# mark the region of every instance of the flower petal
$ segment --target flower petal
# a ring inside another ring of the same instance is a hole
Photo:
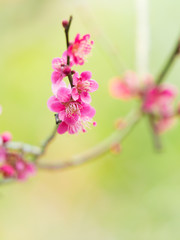
[[[86,117],[93,118],[96,112],[96,111],[92,106],[88,104],[84,104],[80,111],[81,111],[81,116],[82,118]]]
[[[64,81],[57,81],[57,82],[52,84],[52,91],[55,96],[57,96],[57,92],[59,88],[64,87],[66,87],[66,85]]]
[[[76,88],[74,86],[72,89],[72,94],[71,92],[73,100],[75,100],[75,101],[79,99],[79,94]]]
[[[56,71],[53,71],[52,76],[51,74],[51,79],[52,83],[56,83],[59,79],[60,82],[63,78],[63,76],[60,72]]]
[[[91,79],[92,75],[93,74],[89,71],[85,71],[80,74],[82,75],[80,75],[83,81]]]
[[[62,87],[58,89],[57,94],[57,98],[58,98],[60,102],[68,102],[70,100],[71,96],[71,90],[65,87]]]
[[[61,122],[58,127],[57,131],[59,134],[63,134],[68,130],[68,126],[65,122]]]
[[[50,110],[51,111],[55,112],[59,112],[63,110],[64,110],[64,104],[63,106],[55,96],[51,96],[48,100],[47,105]]]
[[[91,97],[89,93],[87,92],[82,92],[80,95],[82,101],[85,103],[89,104],[91,101]]]
[[[90,92],[93,92],[97,90],[99,86],[97,82],[96,81],[91,79],[90,81],[89,79],[90,85]]]

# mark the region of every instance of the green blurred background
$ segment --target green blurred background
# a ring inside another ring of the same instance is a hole
[[[37,175],[23,183],[16,183],[0,186],[0,240],[90,240],[180,240],[180,149],[179,145],[180,129],[179,123],[170,131],[163,135],[162,141],[164,148],[162,153],[155,152],[147,122],[145,118],[137,127],[123,144],[122,151],[119,155],[109,154],[87,164],[67,170],[58,172],[38,171]],[[65,135],[57,137],[44,157],[44,161],[51,162],[86,150],[107,137],[114,129],[114,123],[115,119],[126,114],[137,103],[133,102],[123,102],[112,99],[108,92],[108,83],[110,78],[123,72],[123,66],[118,63],[109,46],[109,41],[119,52],[119,57],[129,69],[136,70],[135,54],[136,28],[136,15],[135,0],[83,0],[0,0],[0,102],[3,107],[3,113],[0,119],[0,131],[8,130],[12,132],[15,141],[23,141],[31,144],[38,145],[44,140],[53,129],[54,120],[53,114],[47,109],[46,103],[51,93],[51,59],[60,56],[65,48],[65,41],[61,21],[67,18],[72,14],[74,18],[70,35],[72,40],[77,32],[82,34],[90,33],[95,42],[92,55],[84,66],[76,69],[80,71],[87,70],[93,71],[93,78],[99,82],[100,88],[93,96],[92,105],[96,107],[97,113],[95,119],[99,125],[86,133],[73,136]],[[150,0],[149,4],[150,20],[150,72],[156,76],[170,52],[179,32],[180,24],[180,2],[176,0]],[[178,60],[168,75],[167,80],[180,86],[180,61]]]

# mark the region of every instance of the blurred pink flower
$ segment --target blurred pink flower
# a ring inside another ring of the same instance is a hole
[[[129,71],[122,77],[123,78],[117,77],[113,78],[110,82],[110,85],[109,90],[112,97],[120,99],[127,100],[131,99],[134,97],[138,96],[139,92],[139,81],[137,77],[136,73]]]
[[[3,132],[0,136],[2,140],[3,144],[4,143],[8,142],[12,140],[12,134],[10,132],[6,131],[7,132]]]
[[[7,164],[4,164],[4,165],[0,167],[0,171],[2,174],[4,178],[10,178],[15,177],[15,171],[13,167]]]
[[[23,158],[19,153],[6,153],[6,157],[3,163],[0,168],[0,172],[1,172],[4,178],[15,178],[19,180],[26,180],[28,176],[33,174],[35,171],[35,166],[31,163],[26,162]]]
[[[144,112],[153,114],[158,115],[164,117],[168,117],[172,116],[174,112],[173,103],[174,100],[177,94],[177,91],[175,87],[174,86],[170,86],[163,84],[159,85],[155,85],[150,87],[145,90],[143,98],[143,104],[142,108]]]

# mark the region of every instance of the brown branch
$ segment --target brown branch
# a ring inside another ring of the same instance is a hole
[[[102,142],[96,146],[89,150],[84,153],[74,156],[71,157],[67,159],[62,159],[58,161],[58,163],[51,164],[41,163],[37,163],[37,167],[41,169],[54,170],[59,170],[80,165],[87,162],[92,159],[94,159],[100,156],[101,156],[110,150],[113,145],[123,141],[133,129],[135,126],[139,121],[142,116],[142,114],[138,111],[137,110],[134,114],[130,113],[127,117],[125,121],[127,125],[123,130],[119,130],[115,131],[112,135]]]
[[[158,151],[161,151],[162,149],[162,145],[160,137],[158,134],[159,133],[156,133],[154,118],[154,116],[152,115],[148,115],[148,117],[150,128],[152,133],[152,137],[155,149]]]
[[[176,58],[180,53],[180,36],[179,36],[176,44],[175,45],[175,46],[168,60],[163,69],[160,73],[158,77],[157,78],[156,83],[159,84],[164,80],[164,78],[168,72],[170,68],[174,62],[174,61]]]
[[[47,147],[48,145],[49,147],[49,145],[54,138],[56,134],[58,126],[58,124],[56,125],[55,126],[51,134],[43,143],[41,148],[41,152],[37,155],[35,157],[34,161],[36,164],[39,158],[40,157],[45,154]]]

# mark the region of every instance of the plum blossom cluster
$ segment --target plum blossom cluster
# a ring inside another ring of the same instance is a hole
[[[62,24],[65,29],[67,44],[67,50],[63,53],[61,58],[53,58],[52,63],[53,72],[51,76],[52,88],[53,96],[50,97],[47,103],[48,107],[50,111],[55,112],[58,119],[58,126],[57,131],[59,134],[63,134],[67,132],[70,134],[74,134],[80,131],[85,132],[90,123],[95,126],[97,123],[92,120],[96,112],[94,108],[90,105],[91,101],[90,93],[96,91],[98,88],[98,83],[92,79],[92,74],[90,71],[86,71],[79,73],[71,69],[75,65],[83,65],[91,51],[93,43],[90,39],[89,33],[81,37],[80,34],[77,34],[74,41],[68,43],[68,37],[67,37],[70,24],[68,21],[63,21]],[[69,85],[64,81],[67,79],[69,80]]]
[[[13,178],[19,180],[25,180],[31,175],[35,172],[35,168],[33,164],[28,162],[24,159],[23,155],[17,151],[10,151],[7,146],[8,143],[12,140],[12,136],[10,132],[2,132],[4,133],[0,134],[0,173],[3,178]]]
[[[110,88],[109,86],[110,94],[115,98],[125,100],[129,100],[135,98],[139,99],[141,103],[141,109],[143,113],[149,115],[153,117],[154,125],[155,129],[154,129],[157,134],[161,133],[170,128],[174,124],[176,119],[179,114],[179,106],[175,106],[175,101],[178,92],[175,86],[163,83],[158,84],[154,81],[153,77],[149,75],[145,76],[141,79],[139,79],[136,73],[130,71],[125,73],[123,77],[117,77],[113,78],[110,82]]]

